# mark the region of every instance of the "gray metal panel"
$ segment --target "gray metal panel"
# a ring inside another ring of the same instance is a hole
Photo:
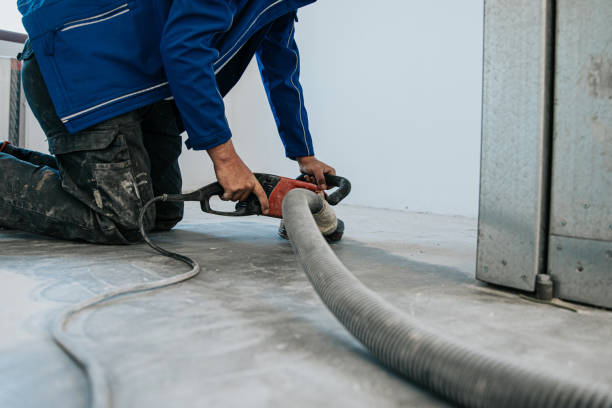
[[[485,26],[482,143],[477,278],[484,281],[525,290],[534,290],[536,276],[544,267],[548,215],[547,210],[551,112],[552,32],[552,6],[549,0],[485,0]]]
[[[557,4],[557,40],[555,78],[555,104],[551,217],[551,238],[549,254],[549,269],[558,287],[558,297],[612,308],[612,2],[608,0],[590,0],[586,2],[559,0]]]
[[[612,241],[612,0],[589,0],[585,2],[570,0],[558,0],[558,20],[555,83],[554,153],[553,168],[551,233],[556,235]]]
[[[23,116],[21,115],[22,103],[21,65],[21,62],[16,59],[11,59],[11,67],[9,105],[9,126],[8,141],[14,145],[19,146],[23,138],[23,131],[22,127],[23,123]]]
[[[11,77],[11,59],[0,57],[0,140],[7,140],[10,134],[10,115]]]
[[[25,142],[25,132],[26,116],[25,97],[23,93],[23,88],[21,82],[20,69],[21,63],[13,58],[0,57],[0,141],[6,140],[15,145],[24,146]]]
[[[552,235],[550,239],[550,250],[549,267],[551,276],[554,280],[558,298],[581,302],[605,307],[612,308],[612,242],[562,237]]]

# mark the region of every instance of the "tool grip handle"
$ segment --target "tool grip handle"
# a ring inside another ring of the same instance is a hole
[[[217,181],[190,193],[178,195],[163,195],[163,201],[199,201],[203,211],[208,213],[225,216],[243,216],[252,215],[247,208],[237,208],[236,211],[230,212],[219,211],[213,210],[210,204],[210,199],[215,196],[223,196],[224,191],[221,185]]]
[[[330,205],[334,206],[341,202],[345,198],[347,197],[351,190],[351,184],[349,180],[343,177],[335,175],[329,174],[324,174],[326,182],[328,187],[338,187],[337,191],[327,197],[327,201]],[[303,174],[296,179],[298,180],[305,181],[305,175]]]
[[[243,216],[252,215],[247,208],[241,207],[237,207],[235,211],[230,212],[213,210],[210,204],[210,199],[215,196],[222,196],[224,192],[223,188],[217,181],[199,190],[200,194],[197,200],[193,201],[200,201],[201,209],[205,212],[217,215],[226,216]]]

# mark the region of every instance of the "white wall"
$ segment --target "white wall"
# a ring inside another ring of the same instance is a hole
[[[26,32],[21,22],[21,15],[17,8],[17,0],[12,0],[8,1],[4,0],[0,6],[0,29],[17,32],[24,33]]]
[[[300,12],[296,33],[302,59],[302,83],[317,155],[351,180],[354,187],[348,203],[370,206],[473,216],[477,213],[480,139],[483,0],[456,1],[388,0],[377,2],[361,0],[321,0]],[[227,98],[228,115],[234,134],[234,142],[253,171],[269,171],[293,177],[297,171],[295,164],[284,157],[256,67],[253,63],[244,78]],[[189,175],[186,184],[202,184],[204,178],[196,179]]]
[[[0,40],[0,57],[4,57],[15,58],[19,52],[21,52],[23,48],[22,44],[5,41]]]

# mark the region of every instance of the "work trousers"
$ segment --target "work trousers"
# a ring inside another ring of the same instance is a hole
[[[173,101],[162,101],[106,121],[74,134],[69,134],[55,111],[35,57],[27,43],[22,56],[22,77],[24,90],[28,103],[46,135],[51,155],[8,146],[0,156],[0,227],[23,230],[64,239],[110,244],[125,244],[140,241],[138,217],[145,203],[155,196],[165,193],[176,194],[181,192],[182,183],[178,160],[182,146],[181,134],[183,126]],[[183,215],[183,203],[159,202],[146,213],[145,226],[146,230],[169,230],[181,220]]]

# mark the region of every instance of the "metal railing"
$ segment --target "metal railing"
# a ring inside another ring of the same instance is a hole
[[[26,40],[28,37],[26,34],[18,33],[10,31],[2,30],[0,28],[0,41],[6,41],[10,42],[23,44]]]

